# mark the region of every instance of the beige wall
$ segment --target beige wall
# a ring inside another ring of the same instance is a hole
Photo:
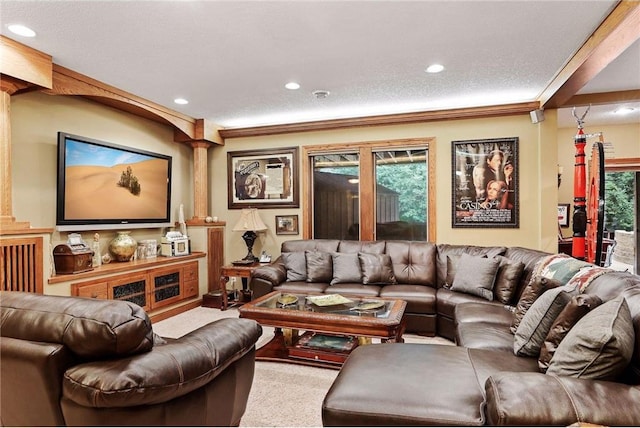
[[[589,126],[588,117],[584,127],[585,134],[594,134],[602,132],[606,143],[612,143],[605,146],[605,159],[626,158],[640,158],[640,123],[611,126]],[[574,184],[574,172],[575,154],[574,137],[577,131],[577,126],[572,128],[559,128],[557,134],[558,156],[558,165],[563,166],[562,182],[558,191],[558,203],[571,203],[571,213],[573,212]],[[591,156],[591,144],[599,141],[598,137],[589,137],[585,149],[587,164]],[[569,228],[562,228],[563,236],[568,237],[573,236],[571,218]]]
[[[533,125],[528,114],[501,118],[447,121],[390,126],[370,127],[318,132],[296,133],[273,136],[228,139],[225,146],[210,149],[211,180],[214,185],[210,187],[211,212],[227,222],[226,237],[226,259],[231,260],[243,257],[247,251],[239,233],[230,231],[239,217],[240,210],[227,210],[227,164],[226,153],[230,151],[324,144],[427,137],[435,137],[436,165],[436,239],[437,243],[522,246],[556,252],[557,248],[556,203],[557,199],[556,164],[556,126],[555,111],[546,112],[546,121]],[[519,137],[520,214],[520,229],[451,229],[451,141],[484,138],[511,137]],[[254,248],[256,255],[262,249],[273,255],[277,255],[282,241],[301,237],[275,234],[275,215],[301,214],[301,209],[260,209],[260,214],[269,229],[266,233],[262,233]]]
[[[128,114],[78,97],[54,96],[34,92],[11,96],[13,214],[17,221],[29,221],[32,227],[55,228],[56,214],[57,138],[58,130],[122,145],[133,147],[172,156],[172,220],[177,220],[180,202],[184,204],[186,217],[191,217],[193,213],[193,153],[191,147],[173,142],[173,131],[171,127]],[[152,229],[133,229],[131,235],[138,239],[159,239],[165,231],[158,228]],[[102,253],[107,253],[108,242],[116,235],[114,230],[99,231]],[[54,246],[67,240],[67,233],[55,231],[50,238],[51,246],[47,250],[50,254]],[[68,294],[69,284],[54,286],[45,284],[45,292],[49,294]],[[81,234],[87,242],[92,239],[93,231],[85,231]]]
[[[556,252],[556,203],[572,200],[573,128],[557,129],[555,110],[547,110],[544,122],[533,125],[528,114],[500,118],[460,120],[287,134],[273,136],[229,139],[225,145],[209,148],[209,213],[226,222],[225,258],[227,262],[243,257],[247,252],[239,233],[230,230],[239,218],[240,210],[227,210],[227,151],[408,138],[435,137],[436,167],[436,241],[440,243],[489,245],[516,245]],[[193,215],[192,149],[173,142],[173,132],[170,127],[75,97],[51,96],[33,92],[12,97],[13,201],[14,215],[18,221],[30,221],[33,227],[55,227],[56,133],[60,130],[120,144],[132,146],[173,156],[172,214],[176,219],[179,204],[184,203],[187,219]],[[519,136],[520,214],[520,229],[451,229],[451,141],[457,140]],[[601,127],[607,140],[614,143],[616,157],[640,157],[640,126]],[[275,235],[275,215],[301,214],[301,209],[261,209],[260,214],[270,230],[261,235],[254,249],[256,255],[262,249],[277,256],[282,241],[297,237],[289,235]],[[137,239],[158,238],[163,230],[135,230],[133,234]],[[563,183],[558,194],[557,183],[557,164],[564,165]],[[54,232],[51,238],[52,246],[64,241],[67,235]],[[113,232],[103,231],[101,241],[104,252]],[[596,132],[587,123],[587,132]],[[92,232],[83,232],[86,240]]]

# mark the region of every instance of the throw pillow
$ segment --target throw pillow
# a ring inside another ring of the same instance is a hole
[[[455,278],[456,270],[457,265],[459,261],[460,255],[447,255],[447,269],[446,278],[444,286],[445,288],[450,289],[453,282]]]
[[[525,288],[515,309],[514,316],[511,327],[511,331],[514,335],[524,315],[534,302],[542,293],[548,289],[561,286],[562,284],[558,281],[540,276],[535,276],[530,281]]]
[[[519,283],[525,268],[525,264],[520,261],[515,261],[503,256],[494,256],[500,263],[495,282],[494,291],[494,295],[497,300],[504,304],[509,304],[511,298]]]
[[[393,270],[391,259],[389,255],[385,254],[358,253],[358,255],[362,276],[362,284],[396,284],[397,282]]]
[[[333,275],[332,257],[331,254],[326,252],[312,251],[307,250],[305,253],[306,255],[306,260],[307,282],[331,282]]]
[[[484,257],[473,256],[466,254],[461,254],[454,279],[450,290],[475,295],[481,297],[487,300],[493,300],[493,290],[496,276],[500,262],[495,259],[491,259]]]
[[[574,326],[560,343],[549,364],[547,374],[588,379],[613,380],[624,371],[632,358],[635,339],[633,323],[628,305],[625,298],[621,296],[608,302],[602,304],[588,313]]]
[[[552,325],[541,348],[538,363],[540,369],[543,373],[548,369],[549,363],[554,354],[559,344],[575,324],[585,315],[590,311],[601,304],[602,300],[596,295],[581,294],[573,297],[558,316]]]
[[[518,356],[538,356],[542,345],[552,325],[557,317],[571,299],[572,291],[566,287],[558,287],[546,291],[537,299],[533,303],[529,309],[524,315],[518,327],[514,336],[514,353]]]
[[[332,254],[333,266],[333,277],[330,283],[332,284],[345,283],[361,283],[361,275],[359,257],[357,253],[338,253],[340,252]]]
[[[282,257],[287,273],[287,281],[306,281],[307,278],[305,253],[301,251],[299,252],[288,252],[282,253]]]

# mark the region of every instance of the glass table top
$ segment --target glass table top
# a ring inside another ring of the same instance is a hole
[[[299,311],[363,317],[388,318],[394,303],[394,300],[385,300],[373,297],[369,298],[346,296],[342,296],[338,294],[320,295],[309,295],[298,293],[275,293],[263,300],[255,303],[255,307],[262,308],[281,309],[291,311]]]

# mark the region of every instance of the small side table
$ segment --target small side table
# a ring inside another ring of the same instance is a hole
[[[252,272],[262,264],[258,263],[255,263],[251,265],[226,265],[221,267],[220,288],[222,296],[222,301],[221,310],[225,310],[232,305],[243,303],[241,299],[237,298],[233,300],[229,301],[226,289],[226,285],[228,282],[230,277],[238,277],[242,278],[243,284],[250,278]]]

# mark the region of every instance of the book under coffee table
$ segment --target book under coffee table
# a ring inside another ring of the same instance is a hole
[[[339,368],[354,348],[362,344],[371,343],[371,338],[377,338],[384,342],[403,342],[402,336],[405,330],[404,313],[407,302],[397,299],[386,299],[375,297],[344,297],[337,295],[320,295],[289,293],[274,291],[244,305],[238,309],[241,318],[253,319],[264,326],[275,327],[274,339],[256,351],[256,360],[287,362],[324,367]]]

